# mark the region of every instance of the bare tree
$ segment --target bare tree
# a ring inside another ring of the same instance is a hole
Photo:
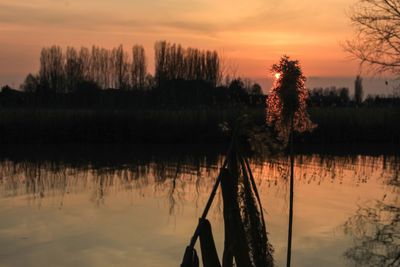
[[[132,57],[131,78],[131,82],[132,88],[137,89],[143,89],[145,84],[145,80],[147,72],[146,69],[146,64],[145,51],[143,47],[144,46],[136,45],[132,47]]]
[[[81,76],[82,74],[80,70],[80,61],[78,55],[78,53],[75,48],[71,47],[67,47],[66,54],[65,70],[66,82],[66,90],[70,92],[76,89],[76,87],[77,83],[81,80]]]
[[[165,67],[166,55],[167,45],[166,41],[160,41],[156,43],[154,47],[155,53],[155,77],[158,87],[165,79],[166,73]]]
[[[164,41],[156,42],[155,49],[155,77],[159,86],[163,81],[174,80],[201,81],[207,81],[214,86],[219,82],[221,76],[220,65],[220,60],[217,51],[205,51],[190,47],[185,49],[178,44],[171,44]]]
[[[102,48],[101,49],[99,57],[100,57],[99,63],[100,63],[101,81],[100,85],[101,85],[103,89],[109,88],[111,86],[110,83],[110,72],[109,68],[110,68],[109,60],[110,54],[109,50]]]
[[[349,16],[355,29],[356,37],[351,40],[347,40],[344,46],[345,50],[361,62],[361,65],[366,64],[372,71],[377,73],[388,72],[396,74],[400,74],[400,0],[359,0],[356,4],[352,6]]]
[[[210,82],[213,86],[216,86],[219,80],[220,72],[220,61],[218,55],[216,51],[207,51],[206,54],[206,64],[207,68],[206,75],[206,80]]]
[[[39,75],[40,83],[43,88],[43,89],[48,90],[50,86],[50,77],[49,73],[50,69],[49,60],[49,49],[47,48],[42,48],[40,55],[40,64]]]
[[[91,79],[90,72],[90,64],[91,58],[89,49],[85,47],[83,47],[80,49],[79,56],[79,62],[81,75],[82,75],[84,80],[89,80]]]
[[[62,50],[59,46],[54,46],[50,47],[41,49],[40,62],[40,69],[39,73],[40,81],[41,85],[53,92],[60,93],[64,92],[65,86],[64,77],[65,79],[64,70],[64,56]]]
[[[140,44],[132,47],[132,59],[124,50],[122,45],[112,49],[106,49],[94,45],[91,49],[82,46],[79,50],[73,47],[67,47],[65,52],[58,46],[47,47],[42,49],[40,57],[39,87],[51,92],[58,93],[73,92],[79,83],[86,82],[95,83],[101,88],[129,89],[152,88],[165,82],[178,80],[195,81],[205,81],[211,85],[216,86],[221,76],[219,56],[216,51],[201,50],[194,48],[183,48],[178,44],[171,44],[164,41],[155,43],[155,73],[154,77],[147,75],[146,57],[144,48]]]
[[[122,45],[121,44],[118,48],[114,49],[113,49],[112,53],[114,58],[114,64],[116,76],[115,84],[115,88],[120,89],[127,89],[129,85],[129,65],[130,65],[128,60],[129,56],[128,55],[124,50]]]
[[[93,45],[92,47],[91,54],[91,58],[90,71],[91,75],[90,75],[93,81],[102,86],[101,81],[101,72],[100,68],[101,64],[100,63],[101,59],[100,54],[100,47]]]

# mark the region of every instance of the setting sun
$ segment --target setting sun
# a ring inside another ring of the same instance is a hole
[[[275,73],[274,75],[276,79],[279,79],[281,75],[281,73]]]

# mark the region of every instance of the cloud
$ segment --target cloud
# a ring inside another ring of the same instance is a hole
[[[342,11],[343,4],[342,6],[337,3],[316,3],[316,1],[305,4],[300,4],[291,0],[283,1],[278,5],[267,7],[237,21],[230,24],[228,28],[244,31],[296,32],[300,32],[308,34],[317,34],[321,35],[328,34],[334,34],[341,33],[349,30],[345,27],[347,19]],[[343,0],[336,0],[339,2]]]
[[[109,28],[121,27],[145,31],[156,30],[156,27],[152,27],[153,25],[142,19],[122,18],[118,18],[114,16],[110,16],[105,12],[88,13],[87,11],[71,10],[64,10],[55,8],[51,9],[42,7],[26,6],[8,5],[0,4],[0,24],[24,26],[29,27],[46,27],[62,29],[73,29],[78,31],[87,30],[101,30]]]
[[[281,31],[317,33],[341,31],[341,27],[337,27],[334,17],[340,17],[334,4],[324,4],[318,3],[300,4],[291,0],[274,1],[266,3],[261,1],[252,1],[245,5],[237,1],[223,1],[212,4],[208,1],[196,1],[189,3],[177,0],[169,1],[157,1],[147,4],[142,1],[134,2],[119,0],[112,4],[108,2],[88,0],[83,3],[51,1],[43,0],[34,6],[28,2],[16,3],[8,2],[0,5],[0,23],[10,25],[55,27],[63,29],[98,31],[113,29],[127,29],[142,32],[159,32],[167,30],[175,30],[184,33],[195,33],[215,36],[221,32],[234,31],[283,32]],[[331,12],[325,12],[326,8]],[[341,22],[338,26],[343,26]]]

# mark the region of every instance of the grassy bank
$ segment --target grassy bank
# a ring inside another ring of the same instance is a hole
[[[7,144],[78,143],[218,143],[222,143],[228,139],[222,132],[219,125],[223,122],[232,122],[245,111],[254,120],[261,124],[264,120],[264,110],[260,108],[249,108],[245,110],[237,108],[213,108],[173,109],[121,109],[117,110],[107,109],[66,109],[44,108],[40,109],[26,108],[6,108],[0,109],[0,143]],[[327,144],[344,143],[400,143],[400,107],[365,107],[361,108],[335,107],[326,108],[310,108],[310,115],[312,120],[319,125],[311,134],[307,134],[297,137],[305,143]]]

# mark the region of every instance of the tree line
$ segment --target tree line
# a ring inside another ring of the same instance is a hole
[[[331,106],[347,106],[351,104],[355,104],[355,101],[350,98],[349,92],[349,88],[345,87],[338,88],[334,86],[325,88],[320,87],[311,89],[308,92],[309,97],[308,98],[308,106],[318,106],[322,107]]]
[[[84,83],[91,83],[103,89],[109,88],[128,89],[140,88],[145,86],[147,76],[146,59],[143,46],[138,45],[134,45],[131,50],[132,56],[131,58],[121,45],[115,48],[107,49],[96,46],[92,46],[92,48],[82,47],[79,49],[72,47],[67,47],[65,51],[59,46],[53,45],[54,46],[42,48],[40,55],[40,64],[39,73],[36,75],[29,74],[22,86],[25,91],[32,92],[39,90],[47,92],[62,93],[68,93],[76,90]]]
[[[172,44],[165,41],[160,41],[155,43],[155,71],[154,78],[147,70],[147,60],[144,48],[140,45],[134,45],[129,54],[122,45],[111,49],[94,46],[90,49],[86,47],[77,48],[67,47],[65,51],[59,46],[55,45],[42,48],[40,55],[40,65],[38,75],[28,74],[22,86],[23,91],[32,92],[40,91],[56,93],[70,93],[85,87],[105,89],[119,89],[126,90],[145,89],[162,86],[170,81],[179,80],[205,82],[215,87],[221,77],[219,56],[216,51],[201,50],[194,48],[184,48],[179,44]]]
[[[353,96],[350,96],[349,88],[345,87],[340,87],[338,88],[334,86],[330,87],[322,88],[322,87],[310,89],[308,91],[308,105],[312,107],[358,107],[365,106],[369,107],[374,106],[397,106],[400,104],[400,100],[399,96],[395,94],[386,96],[382,95],[369,95],[364,99],[364,91],[362,83],[362,78],[359,76],[357,76],[354,83],[354,92]]]
[[[206,51],[193,48],[183,48],[178,44],[171,44],[163,41],[155,43],[155,77],[158,85],[162,85],[164,82],[174,80],[194,80],[207,82],[214,86],[216,86],[221,77],[220,68],[220,60],[217,51]]]

